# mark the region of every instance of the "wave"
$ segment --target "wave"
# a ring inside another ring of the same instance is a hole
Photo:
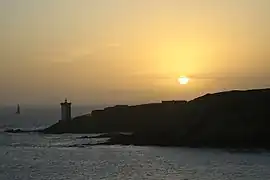
[[[23,128],[13,127],[7,126],[4,126],[0,127],[0,132],[27,132],[25,133],[30,132],[28,133],[32,132],[36,132],[41,131],[44,129],[48,127],[49,126],[42,126],[30,128]]]
[[[7,145],[5,146],[16,148],[89,148],[100,143],[101,142],[91,142],[91,141],[86,143],[80,142],[82,143],[70,142],[63,142],[55,143],[49,144],[51,143],[43,144],[35,144],[24,142],[25,143],[15,142]]]

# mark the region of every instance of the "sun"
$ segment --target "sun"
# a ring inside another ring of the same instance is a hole
[[[189,78],[184,76],[182,76],[178,78],[178,82],[182,85],[185,85],[189,83]]]

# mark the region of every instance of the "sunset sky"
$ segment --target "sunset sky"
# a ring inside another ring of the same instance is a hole
[[[176,99],[191,99],[209,92],[237,89],[261,88],[270,87],[270,0],[102,0],[0,0],[0,104],[56,104],[66,97],[78,104],[98,104],[105,103],[110,104],[125,103],[129,104],[151,102]],[[189,84],[180,85],[178,81],[179,76],[186,76],[190,78]]]

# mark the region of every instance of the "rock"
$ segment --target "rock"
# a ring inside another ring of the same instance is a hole
[[[128,106],[124,105],[111,107],[95,111],[90,115],[80,116],[71,121],[57,123],[44,130],[44,133],[109,133],[103,136],[112,138],[107,144],[123,144],[146,145],[172,146],[207,147],[230,148],[228,147],[239,148],[245,147],[250,148],[270,148],[270,143],[267,138],[270,134],[269,128],[270,126],[270,89],[256,89],[258,90],[236,91],[221,92],[202,96],[188,102],[184,101],[176,101],[157,103]],[[132,132],[132,135],[119,135],[120,132]]]

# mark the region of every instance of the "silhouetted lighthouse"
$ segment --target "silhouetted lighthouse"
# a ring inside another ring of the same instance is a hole
[[[71,102],[67,102],[67,99],[64,100],[66,101],[60,104],[61,106],[61,120],[66,121],[71,120]]]

